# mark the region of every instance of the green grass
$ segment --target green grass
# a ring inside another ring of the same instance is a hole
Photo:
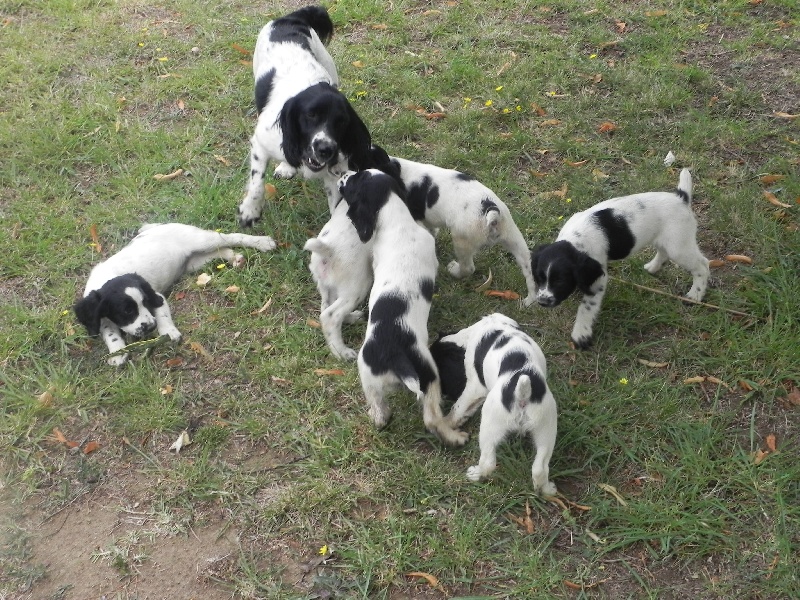
[[[212,584],[243,598],[793,597],[800,595],[800,468],[796,459],[800,409],[785,398],[800,382],[798,121],[775,115],[799,113],[798,24],[793,2],[510,2],[501,0],[446,2],[330,2],[337,33],[330,46],[345,91],[379,143],[391,153],[470,172],[505,199],[531,246],[551,240],[567,216],[613,195],[675,187],[678,174],[661,163],[670,149],[693,171],[700,246],[710,259],[745,253],[753,265],[727,263],[715,271],[707,302],[751,315],[743,318],[642,291],[631,283],[682,295],[690,278],[674,266],[653,278],[643,271],[646,255],[612,266],[613,281],[597,323],[595,348],[577,353],[567,344],[577,302],[546,312],[486,297],[472,291],[492,270],[495,288],[522,291],[525,283],[510,257],[495,249],[479,254],[474,278],[456,282],[441,268],[429,326],[431,333],[464,327],[490,311],[502,311],[522,323],[548,355],[550,384],[559,404],[559,435],[550,471],[566,504],[559,506],[532,495],[529,442],[513,438],[501,447],[498,473],[491,481],[471,485],[463,474],[478,456],[477,439],[458,450],[445,448],[422,427],[419,409],[407,393],[393,396],[394,418],[384,432],[369,424],[355,366],[334,360],[310,319],[318,319],[319,301],[301,245],[326,222],[324,195],[316,182],[282,181],[257,228],[283,243],[273,254],[249,253],[245,270],[205,268],[215,279],[201,290],[190,275],[178,284],[169,302],[186,344],[159,346],[118,372],[105,365],[103,342],[88,339],[69,311],[98,255],[89,230],[95,223],[105,257],[127,243],[141,223],[171,220],[233,231],[247,172],[248,141],[254,122],[251,69],[234,45],[251,49],[261,25],[297,3],[173,2],[90,0],[0,1],[0,217],[0,471],[3,497],[35,506],[41,518],[77,506],[92,490],[122,490],[122,464],[147,482],[141,509],[180,527],[97,541],[97,557],[125,572],[147,566],[151,548],[168,534],[223,522],[242,540],[230,568]],[[47,579],[28,534],[4,519],[0,596],[35,592]],[[73,441],[98,440],[101,449],[89,454],[67,450],[50,439],[55,426]],[[186,427],[194,441],[177,456],[167,448]],[[453,251],[446,233],[439,238],[440,263],[447,264]],[[303,573],[323,545],[332,552],[324,564]],[[364,324],[345,327],[345,339],[358,346]],[[152,177],[179,168],[190,174],[165,183]],[[445,592],[435,590],[411,571],[436,576]],[[415,110],[438,111],[441,104],[447,118],[427,121]],[[755,463],[774,433],[778,451]],[[529,505],[533,532],[518,524]],[[765,189],[790,208],[767,203]],[[762,184],[767,173],[785,178]]]

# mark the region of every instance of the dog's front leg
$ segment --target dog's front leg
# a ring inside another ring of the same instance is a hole
[[[480,244],[475,244],[473,240],[465,237],[453,237],[454,252],[456,256],[456,260],[450,262],[447,267],[449,273],[456,278],[463,278],[471,275],[475,272],[474,256],[479,248]]]
[[[155,317],[157,329],[159,335],[168,335],[172,341],[178,341],[182,338],[181,334],[174,324],[171,315],[171,311],[165,298],[160,294],[163,301],[162,305],[154,310],[153,315]]]
[[[116,352],[125,347],[125,343],[123,333],[117,325],[104,318],[101,323],[100,332],[103,339],[107,346],[109,354]],[[128,357],[128,353],[124,353],[107,359],[107,364],[119,367],[125,363]]]
[[[576,348],[583,350],[587,349],[593,344],[593,325],[598,315],[607,286],[608,276],[605,272],[592,284],[590,293],[584,294],[580,305],[578,309],[575,323],[572,331],[571,338]]]
[[[257,140],[258,131],[251,138],[250,167],[249,182],[245,196],[238,209],[238,219],[241,227],[250,227],[261,218],[264,202],[264,179],[269,155]]]

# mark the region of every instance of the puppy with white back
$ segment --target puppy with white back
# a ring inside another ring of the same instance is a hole
[[[608,283],[607,265],[610,260],[620,260],[636,253],[646,246],[654,246],[657,254],[643,268],[655,275],[669,259],[692,274],[693,284],[685,297],[700,302],[706,292],[709,275],[708,261],[700,251],[696,239],[697,223],[691,207],[692,195],[692,179],[689,170],[683,169],[680,174],[678,188],[673,192],[650,192],[609,199],[574,215],[565,223],[554,243],[540,246],[532,252],[532,267],[537,288],[536,299],[541,306],[553,307],[558,305],[578,289],[583,295],[571,336],[576,348],[585,349],[592,345],[593,329]]]
[[[386,401],[386,394],[401,384],[411,391],[422,404],[425,427],[449,445],[462,445],[468,439],[466,434],[448,426],[444,421],[441,405],[441,389],[436,365],[429,351],[427,324],[438,265],[433,236],[413,219],[401,197],[402,191],[395,180],[381,171],[372,169],[344,175],[340,182],[340,191],[348,206],[348,214],[362,242],[372,240],[372,268],[374,280],[369,296],[369,317],[365,340],[358,355],[358,370],[371,419],[379,429],[388,423],[391,411]]]
[[[75,304],[74,310],[78,319],[92,336],[101,335],[111,355],[125,347],[125,334],[135,337],[142,337],[154,331],[175,341],[182,337],[175,326],[164,294],[186,273],[198,269],[213,258],[221,258],[238,267],[244,263],[244,257],[232,251],[231,246],[249,247],[266,252],[275,248],[275,241],[270,236],[254,236],[238,233],[226,234],[177,223],[143,225],[134,239],[118,252],[93,268],[88,279],[82,299]],[[123,365],[127,359],[127,353],[109,357],[108,363],[115,366]]]
[[[527,295],[523,300],[524,306],[531,306],[535,297],[535,285],[532,273],[530,251],[524,238],[505,203],[490,189],[472,177],[458,171],[390,156],[380,146],[372,145],[372,153],[374,165],[402,182],[406,193],[405,198],[413,217],[433,231],[443,227],[448,229],[451,233],[456,259],[450,262],[447,268],[451,275],[457,278],[469,277],[475,270],[474,255],[483,248],[499,245],[514,257],[526,281]]]
[[[494,313],[483,318],[476,323],[453,334],[441,336],[430,348],[439,370],[443,394],[456,400],[445,420],[453,428],[459,427],[482,406],[479,435],[480,456],[479,463],[467,469],[467,477],[474,482],[486,478],[496,469],[496,448],[511,433],[529,434],[535,447],[532,475],[534,490],[542,495],[555,495],[556,487],[549,479],[549,464],[555,444],[557,431],[557,408],[555,400],[546,382],[547,374],[546,360],[540,348],[533,339],[522,331],[516,321],[499,313]]]
[[[321,6],[307,6],[267,23],[259,33],[253,56],[253,71],[255,82],[255,99],[258,118],[251,142],[249,181],[245,197],[239,206],[238,215],[241,226],[250,226],[261,217],[264,201],[264,178],[269,160],[279,161],[274,173],[276,178],[291,178],[298,172],[306,179],[323,178],[331,214],[339,198],[337,185],[338,179],[345,171],[369,167],[370,132],[338,88],[339,80],[335,65],[325,46],[333,34],[333,24],[325,8]]]

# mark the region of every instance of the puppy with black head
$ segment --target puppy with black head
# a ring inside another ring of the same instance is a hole
[[[358,355],[358,369],[370,416],[376,426],[382,429],[388,422],[391,412],[386,400],[386,393],[401,383],[413,393],[422,404],[424,422],[428,430],[450,445],[462,445],[468,439],[465,433],[450,427],[443,421],[440,384],[437,369],[429,350],[427,324],[438,265],[433,236],[413,219],[401,197],[402,191],[394,179],[378,170],[367,170],[343,176],[339,188],[348,206],[348,214],[362,242],[371,240],[373,283],[369,296],[369,317],[365,340]]]
[[[78,319],[92,336],[101,335],[111,355],[125,347],[124,334],[134,337],[142,337],[154,331],[175,341],[182,337],[174,324],[165,295],[184,273],[198,269],[213,258],[222,258],[237,267],[244,263],[244,257],[232,251],[231,246],[248,247],[267,252],[275,248],[275,241],[269,236],[252,236],[238,233],[225,234],[176,223],[163,224],[148,224],[141,227],[137,236],[124,248],[92,269],[81,300],[73,306]],[[127,353],[108,358],[109,365],[120,366],[127,360]]]
[[[269,22],[259,33],[253,57],[256,109],[259,115],[251,142],[249,182],[245,197],[239,207],[238,216],[242,227],[251,225],[260,218],[263,208],[264,178],[269,160],[280,161],[275,170],[275,178],[290,178],[299,172],[305,179],[322,178],[328,198],[331,215],[339,198],[337,184],[338,178],[346,171],[369,167],[370,136],[369,131],[338,87],[339,81],[335,65],[325,46],[333,34],[333,25],[327,11],[322,6],[308,6]]]
[[[667,261],[671,260],[691,273],[694,282],[686,297],[699,302],[706,292],[709,273],[708,261],[700,251],[696,238],[697,224],[691,207],[692,195],[692,179],[689,171],[684,169],[680,172],[678,189],[673,192],[650,192],[609,199],[570,217],[561,230],[555,243],[540,246],[532,252],[532,267],[537,288],[536,299],[541,306],[552,307],[559,305],[576,290],[584,293],[570,338],[577,348],[585,349],[592,345],[593,327],[608,284],[607,264],[611,260],[620,260],[634,254],[646,246],[654,246],[657,254],[644,267],[650,274],[656,274]]]
[[[445,227],[451,232],[456,260],[451,261],[447,267],[450,274],[457,278],[469,277],[475,270],[474,255],[483,248],[499,245],[514,257],[526,281],[527,295],[523,300],[524,306],[530,306],[535,300],[535,287],[531,267],[531,254],[526,242],[505,203],[490,189],[467,174],[433,165],[390,156],[380,146],[372,145],[372,155],[375,167],[395,177],[404,186],[406,201],[413,217],[432,231]]]
[[[535,447],[535,456],[532,466],[532,479],[535,492],[545,495],[555,495],[556,487],[549,479],[549,464],[554,448],[557,431],[557,409],[555,400],[546,382],[547,374],[545,357],[536,342],[522,331],[516,321],[498,312],[485,317],[473,325],[453,334],[441,336],[430,348],[440,374],[443,393],[456,401],[446,418],[446,423],[457,429],[482,406],[479,437],[480,457],[478,464],[467,469],[467,476],[472,482],[487,478],[496,468],[496,448],[511,433],[528,433]]]

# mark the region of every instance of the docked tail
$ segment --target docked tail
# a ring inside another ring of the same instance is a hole
[[[517,408],[521,410],[525,408],[531,400],[532,387],[530,378],[528,375],[522,374],[518,379],[516,387],[514,391],[514,403]]]
[[[330,258],[333,254],[332,249],[328,245],[317,238],[311,238],[307,240],[304,246],[304,250],[311,252],[316,253],[326,258]]]
[[[680,173],[677,193],[683,200],[687,204],[691,204],[692,198],[692,179],[691,174],[688,169],[682,169]]]

